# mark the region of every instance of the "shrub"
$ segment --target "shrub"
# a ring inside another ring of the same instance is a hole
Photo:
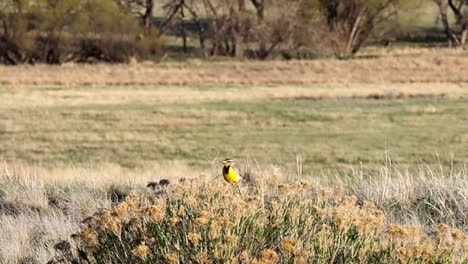
[[[160,192],[148,196],[133,194],[126,197],[124,201],[111,208],[101,210],[84,220],[84,227],[76,234],[72,235],[74,246],[56,247],[58,254],[50,263],[75,263],[86,259],[98,263],[285,263],[435,263],[462,262],[468,255],[468,236],[461,231],[442,224],[430,235],[415,227],[408,227],[388,223],[383,212],[372,203],[358,200],[355,196],[349,196],[344,189],[313,188],[305,181],[293,184],[250,187],[241,192],[229,186],[217,186],[201,184],[174,185]]]
[[[0,63],[15,64],[26,62],[34,62],[61,63],[67,61],[78,61],[82,62],[100,60],[111,62],[126,62],[133,56],[148,57],[148,54],[156,54],[159,50],[159,37],[152,36],[142,44],[138,37],[143,30],[137,19],[112,0],[94,1],[67,0],[63,1],[49,0],[34,1],[30,0],[8,2],[7,7],[0,12],[0,24],[5,25],[0,32]]]

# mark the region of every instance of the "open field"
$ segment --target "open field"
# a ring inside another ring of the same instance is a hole
[[[148,168],[164,162],[176,162],[205,169],[213,160],[228,156],[239,157],[253,155],[258,161],[294,165],[297,152],[303,156],[304,169],[308,171],[326,168],[346,168],[353,165],[380,166],[385,155],[389,155],[400,165],[465,163],[468,158],[468,149],[464,146],[468,141],[468,86],[464,84],[390,84],[386,85],[355,84],[349,85],[269,86],[193,86],[183,87],[113,86],[77,87],[52,86],[0,87],[0,118],[0,157],[9,162],[24,161],[39,167],[62,167],[91,164],[109,163],[131,168]]]
[[[390,56],[342,61],[322,60],[303,62],[201,62],[124,65],[85,65],[0,67],[0,160],[5,160],[0,165],[0,263],[45,263],[55,255],[58,261],[69,253],[78,258],[76,249],[82,249],[91,259],[121,263],[170,263],[209,260],[221,263],[332,263],[352,259],[357,263],[465,263],[468,253],[468,147],[468,78],[464,70],[468,64],[466,57],[428,51],[424,56],[413,56],[410,49]],[[239,170],[245,179],[239,190],[226,186],[220,175],[220,160],[228,156],[237,157]],[[232,221],[217,237],[210,231],[222,216]],[[165,178],[170,179],[171,185],[152,190],[145,185]],[[200,218],[209,219],[205,227]],[[171,247],[176,240],[179,248]]]

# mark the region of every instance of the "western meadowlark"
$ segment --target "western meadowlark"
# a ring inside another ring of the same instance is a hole
[[[224,178],[226,182],[233,184],[237,184],[240,180],[241,179],[239,175],[237,173],[232,166],[234,162],[234,160],[230,158],[226,158],[228,159],[223,160],[223,164],[222,173]]]

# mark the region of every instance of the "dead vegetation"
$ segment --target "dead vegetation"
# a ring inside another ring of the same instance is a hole
[[[460,232],[467,232],[467,184],[466,169],[452,170],[433,170],[426,168],[411,172],[389,164],[384,165],[374,172],[357,168],[348,174],[320,174],[304,175],[285,170],[281,164],[265,164],[241,167],[239,171],[250,173],[256,180],[255,187],[241,186],[244,196],[240,196],[232,189],[225,185],[221,178],[216,178],[218,166],[208,167],[205,172],[193,171],[187,176],[187,170],[179,166],[175,171],[173,166],[138,172],[123,171],[115,167],[65,169],[52,171],[20,165],[10,166],[3,163],[0,167],[0,202],[13,203],[20,209],[15,215],[0,210],[0,263],[44,263],[57,253],[59,257],[67,248],[68,244],[60,241],[72,241],[74,233],[94,222],[97,216],[90,217],[96,212],[112,210],[126,205],[134,193],[160,200],[170,193],[168,201],[173,201],[179,190],[186,190],[187,202],[198,208],[215,204],[229,206],[224,212],[232,213],[235,224],[240,222],[243,210],[253,215],[250,205],[257,202],[269,206],[277,201],[281,203],[298,194],[312,201],[324,201],[350,195],[355,195],[350,206],[335,207],[338,209],[360,209],[363,201],[370,201],[375,209],[381,211],[380,216],[386,216],[379,232],[393,231],[402,232],[405,238],[401,246],[407,248],[409,252],[416,249],[421,241],[432,241],[430,245],[438,242],[434,240],[426,240],[434,235],[438,227],[455,231],[466,241],[466,235]],[[310,212],[299,215],[307,219],[320,222],[315,213],[326,212],[336,216],[368,216],[368,214],[355,215],[353,211],[345,210],[342,214],[334,215],[334,207],[323,207],[319,205],[318,210],[311,212],[302,209],[298,212]],[[144,187],[148,181],[161,183],[162,177],[170,179],[171,183],[161,195],[157,191]],[[446,253],[456,264],[463,251],[441,251],[436,247],[434,253]],[[216,193],[199,197],[210,201],[194,199],[208,189]],[[411,230],[418,230],[417,241],[405,233]],[[404,259],[419,258],[419,254],[414,255],[399,254],[398,257]],[[248,203],[236,208],[231,202],[244,201]],[[275,222],[285,218],[280,215],[270,218]],[[447,243],[455,241],[449,233]],[[316,253],[314,249],[308,247],[307,252]],[[287,209],[297,208],[288,203]],[[185,214],[184,217],[192,215],[198,218],[198,214]],[[119,222],[117,227],[128,222]],[[331,234],[323,239],[332,239]],[[292,183],[301,181],[299,186]],[[233,195],[242,199],[232,199]],[[32,206],[42,210],[37,212]],[[310,241],[303,246],[311,246]],[[281,229],[286,227],[279,222]],[[258,245],[251,244],[256,250]],[[305,193],[305,189],[314,191]],[[135,244],[130,250],[139,245]]]
[[[419,57],[383,57],[370,59],[348,60],[340,60],[324,59],[309,61],[274,61],[262,62],[258,61],[230,62],[204,62],[196,60],[185,63],[144,63],[133,65],[115,65],[103,64],[89,65],[67,64],[60,67],[55,66],[41,65],[32,66],[24,65],[14,67],[0,66],[0,85],[58,85],[73,86],[116,85],[120,86],[135,85],[166,85],[177,86],[206,85],[295,85],[347,83],[351,84],[362,83],[444,83],[451,82],[455,83],[468,82],[468,75],[460,69],[468,68],[468,59],[463,56],[456,56],[432,54]]]

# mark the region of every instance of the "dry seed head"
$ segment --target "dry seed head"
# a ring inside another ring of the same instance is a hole
[[[212,253],[215,258],[221,258],[229,251],[229,247],[227,245],[221,244],[216,247],[215,248]]]
[[[284,238],[281,242],[281,247],[284,252],[288,254],[294,254],[296,249],[295,248],[296,241],[292,239],[288,238]]]
[[[375,210],[377,209],[374,203],[368,201],[364,201],[363,205],[363,209],[370,210]]]
[[[290,189],[290,186],[288,185],[278,185],[278,191],[280,195],[284,195],[288,193]]]
[[[451,234],[451,230],[449,226],[445,224],[439,224],[437,228],[438,229],[437,236],[438,240],[439,238],[439,242],[445,245],[449,245],[454,241],[452,241],[450,236]]]
[[[270,202],[273,211],[276,211],[280,209],[280,205],[277,200],[273,200],[275,201],[271,201],[271,204]]]
[[[198,227],[203,226],[205,226],[208,222],[209,221],[205,218],[201,217],[197,218],[194,221],[194,225]]]
[[[85,246],[86,247],[93,247],[98,245],[99,244],[98,237],[95,232],[88,228],[85,228],[80,234],[81,241]]]
[[[243,263],[250,263],[251,259],[251,255],[249,251],[247,250],[242,251],[239,255],[239,257],[238,257],[240,262]]]
[[[210,214],[208,211],[204,210],[200,212],[199,217],[206,218],[207,218],[211,215]],[[205,206],[207,207],[211,206],[209,205],[209,204]]]
[[[326,200],[333,196],[333,191],[331,189],[325,188],[321,188],[318,190],[319,192],[320,199],[321,198]]]
[[[111,215],[111,211],[108,209],[103,209],[99,211],[94,215],[96,216],[100,219],[98,220],[104,221],[108,221],[110,219]]]
[[[202,182],[207,180],[207,176],[204,174],[200,174],[199,176],[199,180],[202,181]]]
[[[439,234],[445,234],[450,231],[450,227],[448,225],[444,224],[439,224],[438,226],[438,230]]]
[[[175,195],[173,196],[178,197],[183,196],[186,191],[186,188],[185,190],[184,186],[179,185],[175,185],[175,187],[174,185],[171,191],[172,195]]]
[[[260,261],[263,261],[267,263],[278,263],[279,259],[279,257],[277,253],[273,250],[269,249],[264,249],[266,250],[262,250],[260,254]]]
[[[397,255],[399,259],[405,262],[408,261],[409,257],[410,257],[409,254],[408,250],[405,247],[401,246],[400,246],[395,249]]]
[[[423,244],[422,245],[422,251],[421,255],[423,258],[424,259],[429,260],[433,259],[434,255],[434,246],[430,243],[425,243]]]
[[[452,232],[452,236],[454,240],[459,241],[463,240],[465,238],[465,234],[461,230],[457,229],[453,229]]]
[[[465,235],[465,238],[461,244],[461,246],[463,249],[466,255],[467,254],[468,256],[468,239]]]
[[[198,201],[193,197],[188,197],[185,199],[185,203],[190,207],[196,207],[198,203]]]
[[[277,221],[271,225],[272,230],[273,229],[280,228],[282,226],[283,222],[282,221],[284,220],[280,219],[276,219],[275,221]]]
[[[293,208],[290,210],[290,214],[292,218],[296,218],[300,216],[302,212],[299,208]]]
[[[140,202],[140,197],[139,195],[135,193],[131,193],[124,199],[124,203],[125,202],[130,206],[138,206],[138,205]]]
[[[237,236],[233,235],[227,235],[226,238],[226,242],[230,244],[235,244],[237,242],[238,238]]]
[[[176,216],[174,216],[169,219],[169,224],[173,227],[175,227],[180,221],[180,219]]]
[[[188,240],[192,243],[192,245],[196,247],[202,239],[202,236],[200,234],[191,232],[187,235]]]
[[[375,210],[374,212],[374,216],[377,218],[383,219],[382,220],[382,222],[385,218],[385,215],[383,211],[379,210]]]
[[[319,207],[314,205],[313,208],[316,213],[320,216],[325,216],[327,213],[327,209]]]
[[[228,261],[226,261],[226,263],[233,264],[241,264],[240,261],[239,261],[237,256],[233,256],[231,254]]]
[[[148,246],[144,243],[146,242],[142,242],[141,244],[132,250],[132,254],[143,260],[145,260],[148,254],[149,250]]]
[[[185,206],[180,206],[178,210],[177,209],[177,214],[179,217],[183,217],[186,213],[186,209]]]
[[[199,254],[198,254],[195,259],[196,259],[196,263],[199,264],[209,264],[213,262],[211,261],[210,257],[207,252],[203,252]]]
[[[186,178],[180,178],[179,181],[179,183],[183,185],[184,184],[186,183],[188,179]]]
[[[311,254],[310,252],[302,251],[298,253],[298,254],[294,256],[294,264],[306,264],[310,262],[308,261]]]
[[[230,229],[234,227],[235,225],[236,224],[231,221],[229,220],[223,223],[224,227]]]
[[[120,219],[124,219],[127,214],[128,210],[128,205],[125,201],[117,205],[111,209],[111,214],[112,216]]]
[[[221,229],[221,227],[218,220],[214,220],[210,223],[209,230],[209,235],[211,239],[219,238],[217,237],[219,236]]]
[[[305,181],[300,181],[300,184],[301,188],[306,189],[311,185],[307,182]]]
[[[120,236],[122,225],[122,221],[119,219],[115,218],[106,222],[104,226],[104,230],[108,230],[112,232],[118,236]]]
[[[336,202],[342,201],[346,195],[347,194],[347,190],[343,187],[337,187],[339,188],[335,188],[333,192],[333,200]]]
[[[159,223],[163,220],[165,216],[165,212],[160,208],[157,206],[153,205],[149,207],[145,210],[146,217],[147,216],[149,221],[153,223]]]
[[[179,259],[177,254],[175,253],[166,253],[164,256],[164,258],[167,262],[171,264],[175,264],[178,263]]]
[[[358,198],[354,195],[347,197],[344,202],[344,205],[347,206],[355,206],[358,200]]]
[[[407,229],[400,225],[391,224],[388,228],[388,234],[394,238],[399,238],[406,237],[409,235],[409,231]]]

